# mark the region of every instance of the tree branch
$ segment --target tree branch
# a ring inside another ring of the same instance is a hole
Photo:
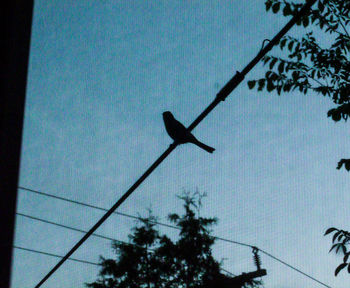
[[[350,36],[347,30],[346,29],[345,25],[343,24],[340,17],[338,16],[338,22],[342,27],[347,36],[350,38]],[[328,7],[329,7],[334,15],[337,15],[337,14],[334,10],[331,4],[329,3]],[[326,25],[330,28],[335,32],[341,35],[343,35],[343,34],[336,30],[335,30],[327,23]],[[324,20],[323,16],[322,19]],[[323,4],[325,5],[324,2]],[[321,14],[320,17],[321,19]],[[340,12],[339,14],[341,14]]]

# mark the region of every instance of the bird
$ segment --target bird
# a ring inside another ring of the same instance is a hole
[[[162,113],[163,117],[163,118],[166,130],[168,134],[174,141],[178,142],[178,144],[191,143],[196,145],[201,148],[210,153],[214,153],[212,152],[216,150],[215,149],[201,142],[195,138],[195,137],[184,125],[174,118],[173,114],[169,111],[166,111]]]

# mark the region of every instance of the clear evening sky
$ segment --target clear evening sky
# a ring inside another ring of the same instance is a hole
[[[161,112],[169,110],[185,125],[189,125],[214,98],[219,89],[257,54],[264,38],[272,38],[289,19],[265,12],[264,0],[198,1],[161,1],[61,0],[35,1],[22,151],[20,185],[29,188],[107,208],[111,206],[172,142],[164,128]],[[246,80],[264,77],[264,68],[260,62],[240,86],[205,119],[193,132],[203,142],[217,149],[212,155],[191,144],[179,146],[117,211],[145,215],[148,207],[165,223],[168,212],[182,212],[182,203],[175,196],[183,191],[207,192],[201,216],[218,216],[219,222],[214,231],[215,235],[257,246],[334,288],[349,287],[349,275],[344,271],[334,278],[334,269],[343,260],[329,251],[332,237],[322,237],[325,230],[332,226],[349,230],[350,173],[335,169],[338,159],[349,155],[349,130],[345,123],[335,123],[327,117],[327,111],[333,106],[330,99],[311,94],[301,95],[298,91],[280,96],[248,90]],[[87,230],[101,217],[102,212],[19,190],[17,211],[48,220]],[[18,216],[15,241],[17,246],[63,255],[81,238],[82,234]],[[57,258],[14,249],[12,288],[34,287],[57,262]],[[261,255],[263,268],[269,273],[263,278],[266,288],[323,287],[317,283],[270,258]],[[67,261],[42,287],[84,287],[84,283],[94,281],[98,273],[98,266]],[[254,270],[251,249],[218,241],[213,248],[217,259],[225,258],[223,267],[236,275]],[[109,241],[91,237],[72,257],[98,263],[100,256],[113,257]],[[135,221],[121,216],[111,216],[96,233],[125,241]],[[300,28],[294,27],[289,35],[300,35]],[[161,228],[162,232],[176,235],[171,229]],[[276,47],[271,53],[280,53]]]

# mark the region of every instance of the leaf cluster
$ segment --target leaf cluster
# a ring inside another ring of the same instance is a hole
[[[310,29],[300,39],[287,35],[283,37],[277,45],[286,56],[282,57],[267,55],[262,59],[264,66],[268,67],[264,78],[248,81],[248,87],[260,91],[275,92],[279,95],[283,93],[298,91],[305,94],[311,91],[331,99],[335,105],[326,115],[336,122],[342,120],[346,121],[350,115],[350,38],[349,34],[350,20],[350,1],[326,0],[319,0],[311,10],[309,14],[305,15],[298,20],[296,24]],[[265,0],[266,11],[277,13],[281,12],[285,16],[293,16],[304,5],[293,1],[281,0]],[[322,34],[326,36],[329,41],[315,38],[314,33],[315,27]]]
[[[332,227],[332,228],[327,229],[324,235],[327,235],[333,233],[332,242],[333,244],[329,252],[334,251],[336,252],[334,253],[341,253],[344,255],[343,259],[343,263],[340,264],[335,270],[335,276],[337,276],[340,271],[347,267],[347,270],[349,274],[350,272],[350,263],[349,259],[350,255],[350,250],[348,250],[348,246],[350,245],[350,234],[349,232]]]

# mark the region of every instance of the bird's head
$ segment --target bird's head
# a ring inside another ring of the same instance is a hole
[[[162,115],[163,115],[163,119],[169,119],[174,118],[173,114],[169,111],[164,111]]]

